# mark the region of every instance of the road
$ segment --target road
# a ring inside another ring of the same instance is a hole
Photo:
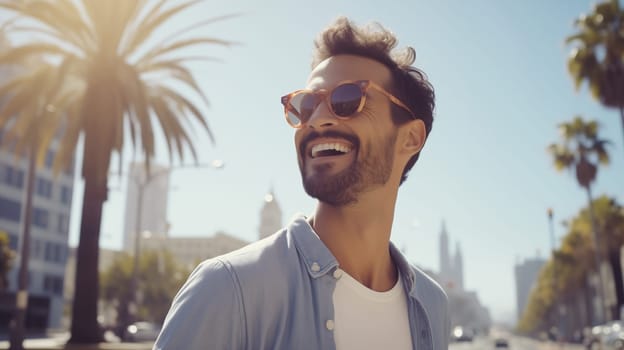
[[[501,337],[507,339],[509,345],[508,349],[511,350],[584,350],[583,346],[575,344],[558,344],[550,342],[542,342],[527,338],[510,335],[509,333],[499,332],[494,332],[489,336],[481,336],[477,337],[471,342],[452,343],[449,348],[449,350],[484,350],[495,349],[495,337]]]

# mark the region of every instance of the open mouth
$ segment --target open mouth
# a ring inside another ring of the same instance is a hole
[[[340,143],[323,143],[312,146],[310,150],[310,155],[312,159],[324,157],[338,156],[343,155],[348,153],[352,151],[352,146]]]

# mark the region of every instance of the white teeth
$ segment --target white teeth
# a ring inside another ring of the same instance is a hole
[[[326,143],[324,144],[320,144],[313,146],[311,150],[311,154],[313,158],[317,156],[319,152],[327,150],[333,150],[338,151],[343,153],[347,153],[351,151],[351,147],[343,144],[335,143]]]

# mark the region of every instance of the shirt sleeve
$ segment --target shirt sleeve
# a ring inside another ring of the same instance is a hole
[[[245,327],[244,316],[240,286],[230,267],[220,260],[212,259],[204,262],[197,267],[175,297],[164,323],[160,334],[154,346],[153,350],[175,350],[186,349],[191,350],[216,349],[245,349]]]

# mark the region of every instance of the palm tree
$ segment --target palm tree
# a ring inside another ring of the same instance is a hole
[[[574,22],[578,32],[565,40],[567,44],[576,43],[568,59],[568,70],[574,80],[575,86],[578,91],[584,80],[588,82],[592,95],[606,107],[619,109],[622,123],[622,129],[624,133],[624,11],[620,6],[618,0],[608,0],[596,5],[593,12],[587,15],[583,15]]]
[[[601,240],[603,243],[600,254],[606,258],[611,266],[615,289],[616,302],[611,311],[613,316],[619,316],[619,306],[624,304],[624,291],[622,277],[621,254],[620,248],[624,245],[624,214],[622,206],[613,198],[603,195],[593,201],[592,205],[595,222],[597,226],[597,230],[601,235]],[[570,222],[570,228],[577,231],[591,233],[591,212],[589,208],[585,208]]]
[[[8,233],[4,231],[0,230],[0,292],[4,291],[8,286],[8,274],[12,267],[13,262],[15,258],[15,252],[10,247],[10,239]]]
[[[198,122],[213,140],[203,112],[185,95],[176,91],[172,84],[184,85],[206,100],[193,75],[185,65],[190,60],[207,60],[205,56],[179,56],[180,50],[204,44],[231,45],[228,41],[205,37],[188,37],[189,31],[229,16],[211,19],[193,24],[158,41],[154,40],[155,32],[169,20],[199,1],[188,1],[171,5],[169,0],[34,0],[26,1],[0,0],[0,8],[17,15],[6,26],[7,33],[21,35],[22,43],[0,54],[0,64],[18,64],[34,57],[43,59],[46,63],[41,66],[39,79],[33,79],[28,72],[16,76],[0,87],[0,96],[8,95],[8,100],[0,109],[0,129],[24,130],[16,148],[24,148],[38,140],[40,147],[47,147],[56,132],[62,133],[54,168],[58,172],[70,162],[80,137],[84,144],[81,174],[85,184],[76,270],[76,291],[74,297],[70,343],[94,343],[102,340],[97,321],[99,236],[103,202],[107,199],[107,183],[112,153],[121,153],[129,135],[131,144],[143,152],[147,166],[154,155],[154,123],[159,123],[171,160],[175,153],[183,160],[187,146],[196,161],[197,156],[188,130]],[[27,110],[32,97],[41,96],[45,91],[54,91],[53,96],[47,97],[56,113],[42,121],[37,118],[20,118],[20,111]],[[39,122],[47,124],[42,137],[31,131],[35,129]]]
[[[571,122],[559,124],[559,128],[561,132],[562,139],[560,143],[551,144],[547,149],[553,158],[555,168],[559,171],[566,170],[574,170],[578,184],[586,190],[588,201],[590,220],[596,250],[595,259],[595,266],[599,277],[600,257],[601,245],[599,239],[592,201],[592,189],[591,185],[595,180],[597,173],[599,164],[606,165],[610,162],[606,147],[609,141],[599,138],[598,133],[599,124],[595,121],[584,121],[581,116],[576,116]],[[604,298],[601,281],[599,289],[601,297]],[[604,317],[608,317],[606,313]]]

